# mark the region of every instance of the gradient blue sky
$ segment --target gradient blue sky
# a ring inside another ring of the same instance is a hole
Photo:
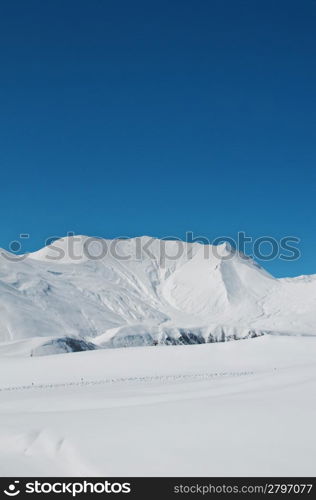
[[[235,237],[239,229],[254,237],[268,234],[278,239],[290,234],[301,238],[302,258],[294,262],[273,261],[264,265],[277,276],[316,273],[315,251],[316,121],[316,1],[282,0],[172,0],[147,1],[113,0],[15,1],[0,4],[0,156],[1,174],[0,197],[1,220],[0,245],[5,248],[22,233],[30,233],[30,239],[23,243],[23,250],[36,250],[50,236],[63,236],[67,231],[106,237],[148,234],[160,237],[170,235],[183,237],[187,230],[212,238],[223,235]]]

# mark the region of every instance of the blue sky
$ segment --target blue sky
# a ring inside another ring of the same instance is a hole
[[[240,230],[255,238],[267,234],[278,239],[287,235],[299,236],[302,257],[293,263],[275,260],[264,265],[277,276],[316,273],[315,197],[316,123],[316,1],[170,0],[150,1],[74,0],[47,2],[17,0],[0,4],[0,160],[1,174],[0,197],[1,221],[0,246],[5,248],[22,233],[30,233],[30,238],[22,242],[25,251],[38,249],[49,236],[63,236],[68,232],[108,237],[148,234],[159,237],[171,235],[183,237],[187,230],[212,239],[224,235],[235,237]]]

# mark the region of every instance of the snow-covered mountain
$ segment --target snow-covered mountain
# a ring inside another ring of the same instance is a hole
[[[31,351],[35,354],[61,351],[162,343],[199,343],[255,336],[265,333],[316,335],[316,276],[306,276],[290,279],[275,279],[252,260],[234,251],[226,244],[215,247],[194,243],[182,243],[182,252],[180,256],[178,241],[153,240],[148,237],[122,240],[96,240],[92,243],[88,237],[76,236],[61,239],[19,261],[5,251],[0,252],[0,340],[2,352]],[[140,247],[145,247],[150,244],[147,253],[140,254]],[[84,250],[88,242],[90,259]],[[100,258],[105,247],[108,253]],[[115,247],[115,252],[108,250]]]
[[[213,248],[198,244],[186,244],[180,257],[177,242],[165,241],[165,252],[161,252],[162,241],[146,238],[117,241],[117,259],[111,250],[101,259],[88,258],[84,253],[87,237],[60,240],[18,262],[3,252],[0,261],[0,476],[19,477],[75,476],[84,477],[181,476],[185,477],[218,476],[313,476],[315,472],[316,448],[315,426],[316,406],[314,399],[316,374],[316,321],[315,316],[316,278],[275,279],[249,259],[235,253],[226,245]],[[145,247],[150,242],[150,254],[140,256],[138,244]],[[206,345],[179,345],[148,347],[157,344],[193,344],[216,341]],[[129,349],[107,349],[107,347],[142,346]],[[241,338],[246,339],[238,342],[216,342]],[[164,259],[164,255],[179,257]]]

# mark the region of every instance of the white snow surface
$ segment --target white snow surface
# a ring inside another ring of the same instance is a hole
[[[265,335],[254,339],[198,345],[142,347],[111,349],[38,357],[2,357],[0,364],[0,476],[7,476],[208,476],[315,476],[316,446],[315,421],[316,337]]]
[[[172,241],[152,240],[148,237],[123,240],[91,240],[84,236],[61,239],[18,262],[14,261],[8,252],[0,251],[0,349],[3,353],[24,352],[29,355],[33,345],[40,347],[39,337],[51,342],[53,338],[76,337],[88,340],[100,347],[114,347],[171,342],[191,333],[200,341],[242,338],[268,332],[316,335],[316,276],[306,276],[290,279],[276,279],[250,259],[235,252],[226,244],[215,247],[194,243],[183,243],[184,253],[178,257],[178,242]],[[123,256],[124,260],[116,258],[109,252],[100,260],[103,242],[108,250],[114,242],[117,255]],[[149,244],[150,255],[139,256],[137,250],[139,242],[143,245]],[[51,352],[62,352],[62,347],[51,344]],[[86,243],[92,259],[85,256]],[[168,258],[162,258],[162,244]]]
[[[0,476],[314,476],[316,459],[315,421],[316,417],[315,383],[316,379],[316,276],[306,276],[290,279],[275,279],[251,260],[234,252],[226,245],[219,246],[206,258],[206,247],[199,244],[185,244],[186,254],[176,259],[161,260],[161,241],[156,239],[150,247],[151,255],[139,259],[135,251],[135,239],[118,241],[118,254],[131,257],[121,261],[108,254],[102,259],[88,259],[82,251],[88,237],[81,237],[74,243],[75,262],[68,253],[72,238],[60,240],[16,263],[6,251],[0,254]],[[168,256],[177,253],[176,243],[171,241],[165,243]],[[63,258],[55,262],[56,249],[63,253]],[[158,345],[178,343],[201,345]],[[144,237],[141,242],[146,244],[150,238]]]

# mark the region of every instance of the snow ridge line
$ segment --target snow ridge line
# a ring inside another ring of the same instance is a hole
[[[17,386],[0,387],[0,392],[19,391],[37,389],[52,389],[64,387],[76,387],[94,385],[100,385],[112,383],[129,382],[136,382],[143,383],[159,381],[178,381],[191,379],[198,380],[207,380],[219,377],[233,377],[254,375],[254,371],[245,371],[241,372],[221,372],[198,374],[177,375],[155,376],[131,377],[116,377],[89,381],[82,380],[75,382],[56,383],[38,384],[33,384]]]

